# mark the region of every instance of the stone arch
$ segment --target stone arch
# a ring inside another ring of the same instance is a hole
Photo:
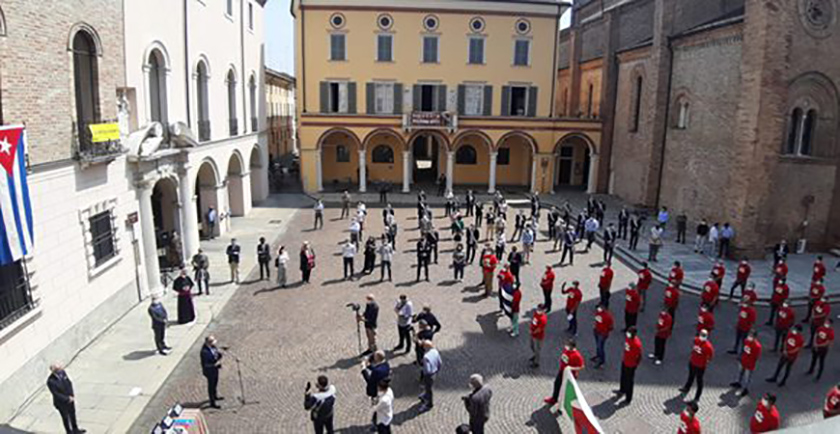
[[[143,67],[148,67],[150,62],[149,61],[152,55],[156,51],[160,53],[160,57],[162,61],[164,67],[167,72],[171,71],[171,62],[169,53],[165,46],[161,41],[155,40],[148,45],[144,52],[142,63]]]
[[[450,141],[446,134],[438,130],[428,129],[422,129],[416,130],[408,137],[407,144],[413,144],[415,139],[420,136],[426,134],[431,135],[435,137],[445,146],[447,150],[452,150],[451,142]]]
[[[208,157],[201,161],[198,166],[195,189],[197,213],[202,224],[201,234],[206,238],[211,238],[221,234],[221,225],[219,224],[222,210],[219,209],[219,192],[221,185],[221,178],[218,166],[214,160]],[[217,211],[217,219],[215,225],[210,225],[208,219],[208,212],[211,207]]]
[[[171,176],[166,176],[159,179],[155,184],[152,191],[152,206],[156,244],[158,251],[162,249],[167,253],[160,260],[169,267],[179,266],[183,255],[179,251],[182,246],[171,243],[173,232],[177,232],[182,239],[184,235],[182,223],[180,219],[180,210],[181,204],[178,192],[179,184],[177,177]]]
[[[352,131],[346,128],[342,127],[334,127],[322,133],[318,140],[316,149],[321,150],[323,145],[326,140],[333,135],[338,134],[344,134],[351,138],[357,146],[362,147],[362,142],[356,134]]]
[[[249,171],[250,185],[252,196],[251,198],[252,204],[256,204],[260,200],[264,198],[265,192],[261,192],[260,183],[262,179],[267,179],[267,166],[262,160],[262,151],[256,143],[251,149],[249,160]]]
[[[407,145],[406,141],[403,136],[392,129],[388,128],[379,128],[374,130],[367,134],[362,142],[362,149],[366,150],[370,149],[370,144],[373,139],[378,135],[386,135],[393,138],[400,146],[400,150],[403,151],[407,149]],[[397,152],[396,148],[394,151]]]
[[[487,134],[482,131],[478,130],[467,130],[458,134],[452,141],[453,145],[452,148],[453,152],[465,138],[469,136],[477,136],[483,139],[489,151],[494,149],[493,140]]]
[[[451,149],[453,157],[453,162],[452,185],[482,185],[488,183],[490,172],[490,153],[495,151],[494,145],[492,139],[482,132],[475,130],[470,130],[459,134],[453,142]],[[472,151],[467,149],[472,147]],[[475,157],[474,161],[471,157]]]
[[[791,80],[788,90],[788,99],[785,112],[786,124],[786,132],[782,146],[782,153],[828,158],[834,157],[837,152],[838,108],[838,91],[833,81],[828,77],[818,72],[808,72]],[[794,152],[788,152],[792,134],[796,134],[794,145]],[[801,114],[795,123],[792,116],[798,108]],[[808,152],[802,152],[807,139]]]
[[[95,53],[97,57],[102,57],[102,45],[101,40],[95,28],[89,24],[84,22],[78,22],[71,26],[68,38],[67,45],[67,49],[69,52],[73,52],[73,45],[76,35],[80,32],[86,32],[93,42]],[[3,29],[5,30],[5,19],[4,21]]]
[[[498,140],[494,150],[497,154],[496,185],[525,186],[535,186],[536,169],[534,164],[538,150],[537,142],[530,134],[520,131],[509,131]]]
[[[228,199],[228,205],[231,216],[243,216],[246,214],[245,203],[246,205],[243,180],[247,175],[244,164],[244,161],[241,154],[238,150],[234,150],[231,155],[228,161],[226,180]]]
[[[144,75],[144,80],[143,82],[147,121],[158,121],[165,124],[168,123],[168,79],[171,72],[171,63],[168,52],[163,44],[159,41],[154,41],[146,48],[142,62],[142,68]]]
[[[531,146],[531,151],[535,156],[538,151],[537,143],[533,136],[525,132],[521,131],[510,131],[502,136],[496,143],[494,150],[498,150],[502,143],[510,138],[515,137],[520,137],[526,141]]]
[[[360,173],[359,152],[362,148],[362,143],[357,135],[351,130],[341,127],[336,127],[323,132],[319,138],[317,145],[320,160],[319,171],[322,184],[331,186],[338,190],[348,188],[358,182]]]
[[[670,127],[676,129],[687,129],[690,121],[691,108],[692,102],[692,97],[690,93],[687,89],[678,89],[673,100],[670,111]]]
[[[555,144],[553,151],[554,158],[553,164],[552,189],[558,188],[585,188],[588,192],[593,192],[597,182],[598,162],[599,155],[593,140],[584,133],[572,132],[561,137]]]
[[[206,76],[209,79],[212,75],[211,69],[211,65],[208,57],[203,53],[199,53],[193,65],[192,71],[193,77],[197,79],[198,75],[199,65],[202,64],[204,65]]]

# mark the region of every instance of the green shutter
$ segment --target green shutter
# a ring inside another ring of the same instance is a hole
[[[437,87],[438,95],[436,111],[447,111],[447,85],[438,85]]]
[[[457,106],[457,111],[459,115],[465,115],[465,85],[458,85]]]
[[[366,114],[375,114],[375,83],[366,83]]]
[[[329,109],[329,82],[322,81],[320,84],[320,113],[328,113]]]
[[[356,93],[357,87],[355,82],[350,82],[347,84],[348,102],[348,114],[356,114],[357,110],[357,97]]]
[[[510,97],[511,91],[510,86],[502,86],[501,113],[502,116],[511,116],[510,109]]]
[[[483,116],[492,116],[492,103],[493,89],[492,85],[485,85],[484,88],[483,111]]]
[[[419,85],[413,85],[412,94],[413,107],[413,111],[417,112],[420,111],[421,95],[421,86]]]
[[[537,114],[537,93],[538,88],[534,86],[528,88],[528,98],[527,117],[535,117]]]
[[[393,106],[394,110],[394,114],[402,114],[403,108],[403,87],[402,83],[395,83],[393,92],[394,94],[394,101]]]

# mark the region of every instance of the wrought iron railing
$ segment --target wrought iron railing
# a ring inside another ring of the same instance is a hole
[[[15,321],[23,316],[34,308],[35,304],[32,299],[30,286],[28,281],[26,267],[21,263],[19,270],[20,275],[16,280],[18,281],[10,288],[4,288],[0,293],[0,329],[7,327]]]
[[[209,120],[198,120],[198,129],[199,141],[209,141],[211,138],[211,125]]]
[[[229,130],[230,136],[234,136],[238,135],[238,119],[229,119]]]
[[[88,125],[94,124],[117,123],[117,120],[104,120],[100,122],[73,122],[73,156],[76,160],[83,161],[91,161],[108,159],[119,155],[125,152],[125,151],[119,139],[100,142],[94,142],[92,134]]]

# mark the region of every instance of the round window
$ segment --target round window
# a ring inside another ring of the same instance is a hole
[[[526,34],[530,32],[530,24],[529,20],[521,19],[516,22],[515,27],[517,33],[522,34]]]
[[[343,27],[346,21],[344,16],[340,13],[336,13],[331,16],[330,21],[331,26],[335,28],[339,28]]]
[[[474,32],[480,32],[484,30],[485,24],[485,23],[483,19],[479,17],[474,17],[470,22],[470,29]]]
[[[432,31],[438,28],[438,18],[432,15],[430,15],[425,17],[423,22],[426,30]]]
[[[383,14],[378,17],[378,21],[377,21],[379,28],[383,30],[387,30],[391,28],[393,23],[393,20],[391,16],[387,14]]]

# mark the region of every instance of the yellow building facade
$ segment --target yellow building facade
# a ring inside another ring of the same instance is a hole
[[[421,2],[400,0],[298,0],[291,3],[296,22],[296,60],[298,125],[302,183],[307,192],[352,188],[361,191],[386,183],[401,187],[403,193],[445,179],[446,188],[510,188],[546,192],[567,186],[593,189],[597,186],[601,124],[595,119],[562,118],[557,106],[557,42],[559,17],[569,4],[546,1],[508,1],[434,0]]]

